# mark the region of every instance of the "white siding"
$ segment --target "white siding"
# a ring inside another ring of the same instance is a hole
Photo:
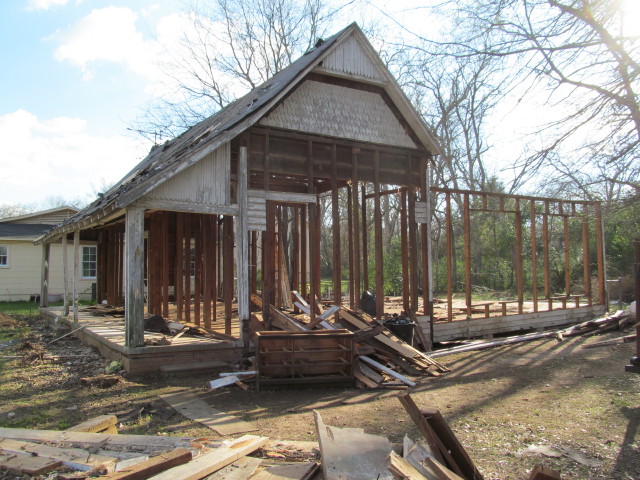
[[[37,214],[26,216],[16,219],[9,218],[4,220],[8,223],[25,224],[45,224],[56,225],[61,223],[68,218],[74,215],[76,211],[69,209],[60,210],[51,212],[44,212],[41,214]]]
[[[32,296],[40,294],[42,250],[42,245],[34,245],[30,242],[0,241],[1,245],[8,245],[10,250],[10,268],[0,268],[0,301],[28,300]],[[50,252],[49,295],[63,294],[64,289],[62,244],[52,244]],[[95,279],[80,280],[78,289],[81,299],[89,299],[91,295],[91,284],[95,283]],[[69,291],[72,287],[73,257],[73,246],[71,243],[68,247],[68,253]]]
[[[262,125],[336,137],[403,147],[416,148],[416,146],[394,114],[379,94],[320,82],[307,80],[268,116],[259,121]]]
[[[385,83],[385,77],[381,66],[375,63],[367,52],[359,39],[353,34],[340,45],[329,55],[324,59],[321,65],[317,70],[329,73],[336,73],[342,76],[347,76],[377,83]]]
[[[160,200],[181,202],[202,205],[228,205],[230,201],[230,148],[228,142],[195,164],[164,182],[145,196],[144,200]]]

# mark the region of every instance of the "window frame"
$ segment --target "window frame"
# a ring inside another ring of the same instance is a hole
[[[10,246],[7,244],[0,244],[0,249],[4,248],[6,250],[6,254],[4,255],[0,254],[0,258],[5,257],[6,257],[6,263],[0,263],[0,268],[10,268]]]
[[[97,245],[82,245],[81,258],[81,267],[80,265],[81,273],[80,279],[97,279]],[[93,269],[94,275],[85,275],[85,265],[89,264],[89,268],[91,271],[91,264],[93,265]],[[89,258],[87,261],[85,258],[85,249],[92,249],[93,255],[89,252]],[[93,257],[93,259],[90,258]]]

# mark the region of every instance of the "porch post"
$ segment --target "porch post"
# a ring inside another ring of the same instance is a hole
[[[73,289],[73,318],[74,322],[78,322],[78,286],[80,275],[80,231],[76,230],[74,233],[73,242],[74,252]]]
[[[248,341],[249,337],[249,305],[248,236],[247,210],[248,206],[247,195],[247,147],[241,146],[239,152],[237,170],[237,185],[236,192],[239,211],[236,220],[236,252],[237,298],[238,312],[240,324],[240,341]]]
[[[125,309],[125,347],[139,347],[144,345],[144,209],[139,207],[128,207],[126,211],[125,230],[125,282],[126,286]]]
[[[50,243],[43,242],[42,247],[42,255],[41,278],[41,286],[40,303],[40,307],[44,308],[48,307],[48,294],[49,272],[50,250]]]
[[[68,287],[68,267],[67,236],[65,233],[62,237],[63,261],[63,288],[64,286],[63,295],[63,316],[69,316]]]

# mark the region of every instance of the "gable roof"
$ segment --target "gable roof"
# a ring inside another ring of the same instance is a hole
[[[25,223],[25,221],[39,217],[55,216],[66,212],[68,218],[80,210],[76,208],[67,205],[53,208],[16,216],[0,218],[0,223],[16,222],[17,223]],[[53,223],[49,223],[45,221],[36,222],[42,224],[54,225]]]
[[[377,63],[376,68],[385,78],[387,93],[407,118],[408,122],[426,148],[433,154],[438,154],[440,150],[436,141],[391,74],[386,68],[356,23],[352,23],[348,27],[332,36],[262,84],[218,112],[190,128],[174,139],[153,147],[147,156],[119,182],[90,205],[38,240],[43,241],[73,230],[86,228],[102,220],[109,218],[116,212],[138,199],[167,179],[189,167],[226,142],[231,140],[255,124],[294,88],[340,44],[352,35],[356,35],[372,60]]]

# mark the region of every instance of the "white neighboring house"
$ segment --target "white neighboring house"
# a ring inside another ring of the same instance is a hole
[[[69,205],[56,208],[24,215],[0,219],[0,301],[36,300],[40,297],[42,260],[43,250],[41,245],[34,245],[34,240],[79,211]],[[81,275],[78,291],[81,299],[91,299],[92,284],[96,283],[96,243],[82,242],[80,247]],[[63,299],[64,286],[63,253],[61,241],[51,244],[49,282],[49,301],[58,301]],[[70,289],[73,269],[73,246],[72,241],[67,247],[68,280]]]

